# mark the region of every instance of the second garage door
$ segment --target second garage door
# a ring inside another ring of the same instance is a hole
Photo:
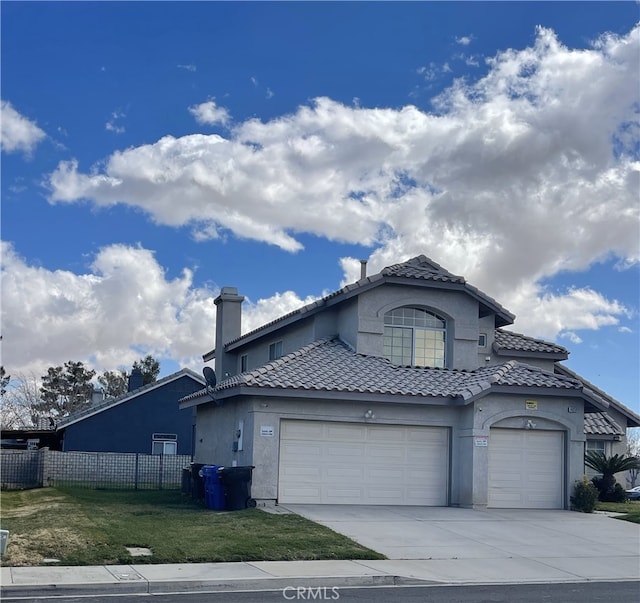
[[[500,508],[525,508],[558,509],[563,508],[564,433],[559,431],[543,431],[508,429],[491,429],[489,443],[489,506]]]
[[[282,420],[280,428],[280,449],[278,499],[280,503],[301,503],[446,506],[448,499],[449,441],[448,428],[387,425],[378,425],[312,421]]]

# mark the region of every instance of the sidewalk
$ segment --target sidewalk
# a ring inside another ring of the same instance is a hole
[[[102,593],[126,594],[240,590],[277,590],[297,586],[315,587],[380,586],[418,584],[494,584],[638,580],[637,559],[629,559],[629,564],[612,564],[605,559],[598,559],[598,563],[584,563],[585,559],[571,561],[567,559],[567,570],[562,570],[530,559],[514,557],[510,559],[443,559],[421,560],[299,561],[282,562],[278,561],[157,565],[141,564],[102,566],[27,567],[1,567],[2,597],[28,597],[36,594],[83,595]]]
[[[599,514],[583,514],[564,511],[506,510],[475,511],[470,509],[403,507],[350,507],[323,505],[291,506],[294,511],[343,534],[388,556],[385,560],[264,561],[229,563],[159,564],[137,563],[135,559],[128,565],[1,567],[1,597],[28,597],[39,594],[76,595],[103,593],[155,593],[239,590],[277,590],[293,587],[385,586],[415,584],[452,585],[475,584],[513,584],[603,581],[640,581],[640,526]]]

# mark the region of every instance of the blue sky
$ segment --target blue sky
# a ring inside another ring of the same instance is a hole
[[[640,412],[638,366],[639,233],[638,204],[639,9],[636,2],[251,3],[247,2],[6,2],[2,2],[2,362],[11,373],[42,373],[49,366],[80,359],[100,370],[126,367],[146,352],[161,360],[164,375],[183,365],[201,371],[201,355],[214,346],[214,298],[222,285],[237,286],[246,297],[245,331],[358,278],[360,258],[369,260],[369,272],[422,253],[469,280],[518,316],[512,330],[558,342],[571,350],[568,366]]]

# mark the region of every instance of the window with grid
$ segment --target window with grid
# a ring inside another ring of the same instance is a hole
[[[445,319],[431,312],[416,307],[400,307],[384,315],[384,357],[396,365],[413,366],[445,367],[446,338],[446,323]]]
[[[177,434],[159,433],[154,433],[152,436],[152,454],[157,455],[177,455]]]

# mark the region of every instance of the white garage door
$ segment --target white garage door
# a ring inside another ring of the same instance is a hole
[[[556,509],[563,508],[564,474],[564,434],[559,431],[539,431],[529,430],[491,429],[489,441],[489,506],[497,508],[527,508]]]
[[[302,503],[445,506],[447,502],[448,480],[448,432],[446,428],[358,424],[312,421],[282,420],[280,428],[280,449],[278,498],[280,503]]]

